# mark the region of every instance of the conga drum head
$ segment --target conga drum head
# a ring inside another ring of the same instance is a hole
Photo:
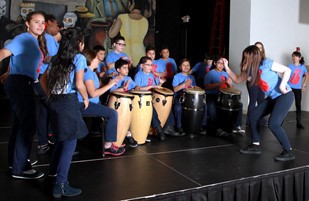
[[[111,95],[113,95],[117,97],[122,97],[129,98],[133,99],[134,97],[135,96],[129,93],[125,92],[112,91],[110,94]]]
[[[143,90],[137,91],[139,90],[131,90],[130,93],[136,95],[150,95],[153,93],[151,91]]]
[[[225,94],[237,95],[241,95],[242,93],[242,92],[234,87],[231,87],[227,88],[220,88],[220,92],[221,92]]]
[[[156,93],[166,96],[173,96],[174,94],[174,92],[170,89],[164,87],[162,88],[157,88],[153,89],[153,92]]]
[[[197,94],[205,94],[205,90],[197,87],[193,87],[195,88],[188,88],[184,90],[186,92],[184,93]]]

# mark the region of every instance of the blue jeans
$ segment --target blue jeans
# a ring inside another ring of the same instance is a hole
[[[27,160],[30,155],[33,138],[36,132],[36,105],[33,87],[33,79],[27,76],[19,75],[9,75],[5,84],[4,88],[6,93],[10,100],[12,111],[12,126],[8,144],[8,159],[9,165],[13,166],[12,174],[20,174],[28,168]]]
[[[105,131],[104,138],[106,142],[115,142],[117,139],[117,130],[118,118],[118,114],[116,110],[110,108],[105,106],[98,103],[95,103],[89,102],[89,107],[88,105],[87,109],[84,109],[84,104],[82,103],[80,103],[80,110],[82,114],[82,116],[87,117],[102,117],[107,119],[107,122],[105,127]]]
[[[252,86],[249,85],[249,82],[246,82],[246,84],[249,96],[249,102],[247,110],[247,115],[246,124],[249,124],[250,114],[252,110],[256,107],[256,103],[257,105],[260,104],[265,98],[265,96],[262,90],[255,84]],[[260,124],[265,124],[267,120],[264,118],[263,117],[260,121]]]
[[[51,156],[50,164],[49,169],[49,174],[52,175],[56,175],[57,173],[56,182],[63,183],[68,181],[68,175],[72,158],[74,152],[76,147],[77,142],[76,138],[72,140],[58,141],[57,140],[54,146],[53,152]]]
[[[39,109],[38,120],[37,124],[38,124],[37,130],[38,138],[38,145],[44,145],[48,143],[48,133],[50,129],[49,128],[49,120],[48,113],[47,100],[48,98],[39,82],[35,83],[34,84],[34,88],[37,93],[39,96],[40,101],[39,104]]]
[[[269,127],[270,129],[282,146],[284,150],[288,151],[292,148],[285,132],[282,126],[283,121],[287,114],[292,104],[294,99],[294,95],[292,91],[291,91],[286,94],[284,94],[274,99],[267,98],[251,111],[250,119],[252,142],[260,142],[259,121],[261,118],[269,114],[270,114],[269,121]]]
[[[161,123],[158,117],[157,110],[156,112],[155,108],[153,108],[153,112],[152,121],[151,123],[153,128],[157,128],[157,127],[161,126]],[[171,108],[171,110],[168,117],[166,122],[164,126],[164,128],[166,128],[170,126],[174,126],[175,125],[174,114],[173,116],[173,111]]]

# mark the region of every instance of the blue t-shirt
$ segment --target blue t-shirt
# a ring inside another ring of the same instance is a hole
[[[116,62],[117,60],[123,57],[128,57],[128,55],[127,54],[123,52],[119,53],[114,52],[116,51],[110,51],[112,52],[108,53],[105,59],[106,63],[107,64]]]
[[[167,74],[166,78],[173,78],[173,77],[177,72],[177,65],[174,59],[173,58],[169,58],[166,60],[164,60],[161,58],[157,60],[157,65],[162,65],[164,69],[163,73],[165,70]]]
[[[164,67],[163,62],[159,62],[158,60],[153,60],[152,63],[152,70],[153,72],[157,72],[164,73],[165,71],[165,65]],[[136,72],[141,71],[142,71],[142,68],[141,68],[139,63],[136,67]]]
[[[70,74],[70,80],[67,84],[65,88],[66,88],[66,90],[64,94],[75,93],[77,92],[76,86],[76,82],[75,75],[78,71],[83,70],[87,67],[87,64],[85,56],[79,53],[78,54],[77,53],[73,59],[73,63],[74,63],[76,68]],[[63,89],[52,89],[51,92],[53,94],[61,94],[61,90]]]
[[[135,84],[141,87],[152,86],[158,85],[159,83],[159,79],[155,79],[153,74],[151,73],[147,74],[142,71],[140,71],[135,75],[134,80]]]
[[[38,76],[43,60],[43,55],[39,47],[39,44],[37,39],[31,34],[27,32],[16,36],[5,48],[9,50],[12,54],[10,58],[10,70],[9,74],[14,74],[25,75],[35,80],[39,77]]]
[[[53,36],[47,33],[45,33],[46,44],[48,52],[48,55],[46,56],[51,56],[51,57],[56,55],[58,51],[59,47],[59,43],[57,42]],[[48,68],[49,64],[46,64],[44,62],[40,68],[40,74],[44,74],[45,70]]]
[[[95,89],[98,89],[100,86],[100,82],[98,77],[97,74],[88,67],[87,66],[84,70],[84,82],[88,81],[89,80],[93,80]],[[100,96],[95,97],[91,97],[88,93],[89,101],[94,103],[98,103],[100,102],[99,97]],[[83,102],[83,99],[80,93],[78,93],[78,98],[79,102]]]
[[[192,85],[187,87],[191,87],[196,86],[196,81],[193,75],[184,75],[181,73],[177,73],[174,77],[173,79],[172,86],[175,87],[179,85],[184,83],[185,81],[189,79],[192,80]],[[179,90],[178,93],[177,91],[175,95],[177,96],[179,94],[183,92],[183,88],[182,90]]]
[[[208,73],[211,67],[212,66],[207,66],[207,63],[202,62],[198,62],[192,69],[193,72],[196,72],[196,77],[199,79],[203,79],[206,73]]]
[[[116,69],[114,68],[110,68],[112,69],[106,70],[105,74],[108,75],[114,73],[112,72],[116,72],[118,76],[118,73]]]
[[[99,64],[97,68],[97,72],[101,73],[103,71],[105,71],[103,70],[107,67],[106,66],[104,62],[103,62],[99,63]]]
[[[212,69],[205,75],[204,80],[204,85],[209,84],[219,83],[219,82],[223,81],[227,81],[228,77],[228,75],[226,71],[223,71],[219,72],[215,69]],[[210,89],[206,90],[206,94],[215,94],[215,95],[219,94],[220,90],[219,89],[220,87],[225,88],[228,86],[225,84],[215,88],[214,89]]]
[[[295,64],[291,64],[288,66],[291,70],[291,75],[289,80],[288,83],[289,84],[291,88],[296,89],[302,89],[302,81],[304,74],[308,73],[307,72],[307,68],[302,64],[298,66],[293,65]]]
[[[128,87],[128,91],[132,90],[133,89],[137,86],[135,82],[132,80],[130,76],[125,76],[124,79],[121,80],[117,82],[117,86],[114,85],[110,90],[110,92],[114,91],[114,90],[119,88],[123,86],[125,83],[126,82],[130,80]],[[116,76],[112,77],[115,78],[115,77]]]
[[[277,72],[271,70],[273,63],[273,61],[269,59],[265,59],[262,63],[259,68],[259,75],[257,84],[259,87],[264,93],[266,95],[272,99],[274,99],[283,94],[280,92],[279,86],[281,82],[282,79],[281,78],[277,73]],[[287,83],[287,86],[286,86],[289,91],[292,89],[290,87]]]

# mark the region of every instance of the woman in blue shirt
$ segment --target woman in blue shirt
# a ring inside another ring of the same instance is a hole
[[[20,179],[38,179],[45,175],[41,172],[37,171],[32,168],[28,161],[29,156],[30,156],[33,137],[36,132],[36,104],[33,86],[34,81],[37,80],[41,65],[44,57],[47,53],[47,51],[43,33],[45,25],[45,14],[42,12],[32,12],[27,15],[25,24],[28,31],[17,36],[4,48],[0,50],[0,61],[10,56],[10,71],[4,87],[6,93],[10,100],[13,114],[12,127],[8,145],[8,152],[9,166],[12,166],[12,177]]]
[[[290,77],[291,70],[287,67],[268,59],[262,60],[261,50],[253,44],[244,49],[242,56],[241,67],[241,71],[240,75],[236,75],[228,66],[228,60],[223,59],[225,69],[229,76],[234,82],[239,83],[249,80],[251,86],[257,84],[264,93],[268,97],[255,108],[251,111],[250,118],[251,131],[252,143],[247,147],[240,150],[241,153],[246,154],[261,154],[262,150],[260,147],[260,143],[259,120],[270,113],[269,122],[269,128],[278,140],[283,149],[282,153],[274,158],[278,161],[285,161],[294,160],[295,156],[291,152],[292,149],[288,138],[285,131],[282,126],[283,121],[287,114],[293,102],[294,96],[290,87],[287,83]]]

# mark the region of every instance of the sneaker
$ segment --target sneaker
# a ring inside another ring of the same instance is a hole
[[[148,136],[147,135],[146,142],[149,143],[151,142],[151,138]]]
[[[217,129],[216,135],[221,137],[224,136],[228,136],[229,134],[221,129]]]
[[[104,149],[104,154],[107,155],[117,156],[121,155],[125,152],[125,148],[121,147],[117,147],[116,145],[112,144],[111,147],[107,148]]]
[[[48,136],[48,143],[52,145],[55,144],[56,140],[53,134],[51,133],[49,133]]]
[[[45,145],[38,146],[38,151],[37,151],[39,155],[43,155],[47,153],[49,150],[50,149],[49,144],[45,144]]]
[[[30,170],[31,169],[33,165],[37,164],[38,162],[38,160],[32,160],[32,161],[29,159],[27,159],[27,164],[28,162],[27,166]],[[10,164],[9,169],[12,169],[12,167]]]
[[[245,134],[245,130],[244,130],[239,126],[235,128],[234,127],[233,132],[235,134]]]
[[[199,134],[204,135],[206,135],[206,128],[203,126],[202,125],[199,131]]]
[[[129,145],[129,146],[134,148],[138,146],[138,144],[136,140],[131,136],[126,136],[126,139]]]
[[[243,149],[240,149],[240,152],[244,154],[257,154],[257,155],[262,153],[262,148],[261,150],[260,145],[250,144],[252,145],[250,145],[247,147]]]
[[[281,154],[275,157],[275,160],[278,161],[287,161],[294,160],[295,158],[295,156],[289,152],[285,150],[281,153]]]
[[[31,169],[26,171],[25,171],[21,174],[12,174],[12,177],[18,179],[38,179],[43,177],[44,175],[44,173],[39,171],[33,170],[35,169]]]

